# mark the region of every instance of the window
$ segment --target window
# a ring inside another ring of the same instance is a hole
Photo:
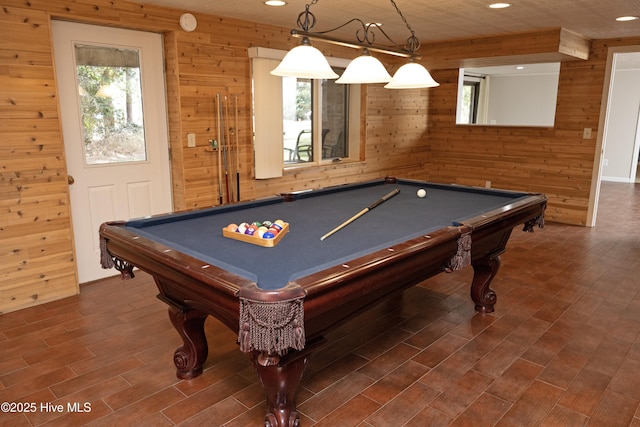
[[[479,99],[480,85],[479,81],[470,81],[465,79],[462,90],[462,100],[460,106],[461,110],[460,115],[460,119],[458,123],[463,124],[468,124],[477,123],[478,103]]]
[[[78,92],[83,128],[85,165],[91,165],[143,161],[147,159],[142,107],[139,56],[138,50],[76,44],[74,49],[78,87]]]
[[[347,144],[349,117],[349,86],[336,83],[332,80],[315,80],[286,77],[282,79],[283,95],[283,129],[284,161],[285,165],[299,163],[313,162],[317,160],[324,161],[349,157],[349,148]],[[344,69],[335,69],[340,74]],[[321,122],[321,126],[314,125]]]
[[[286,52],[277,50],[262,48],[250,48],[249,53],[252,59],[255,178],[262,179],[282,176],[283,170],[290,167],[311,166],[351,159],[360,160],[360,85],[339,85],[333,80],[316,80],[274,76],[270,73],[277,65]],[[339,74],[349,61],[331,58],[330,63]]]
[[[519,65],[464,68],[459,69],[458,94],[456,120],[456,124],[468,124],[510,126],[535,126],[550,127],[554,126],[559,78],[560,63],[540,63]]]

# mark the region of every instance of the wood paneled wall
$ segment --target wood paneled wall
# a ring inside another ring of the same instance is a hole
[[[454,126],[457,70],[441,70],[433,73],[442,86],[428,90],[392,91],[375,84],[363,90],[363,160],[310,168],[300,167],[286,171],[281,179],[253,180],[250,104],[250,64],[246,48],[254,46],[288,49],[298,42],[290,38],[286,29],[197,14],[199,28],[191,34],[181,31],[178,24],[182,10],[152,7],[123,1],[101,0],[2,0],[0,19],[0,221],[0,314],[73,294],[78,291],[74,254],[65,158],[53,64],[49,19],[62,19],[159,32],[164,34],[174,208],[194,208],[217,204],[217,160],[206,148],[214,133],[214,95],[238,95],[241,187],[243,200],[286,191],[352,182],[389,175],[479,185],[491,180],[492,186],[546,192],[550,196],[549,219],[581,224],[586,216],[596,140],[582,140],[582,128],[589,127],[597,131],[607,47],[606,42],[594,44],[590,60],[562,64],[556,125],[553,129],[476,127]],[[353,57],[355,52],[319,46],[334,56]],[[196,133],[197,148],[187,148],[186,133]],[[612,40],[611,44],[640,44],[640,40]]]

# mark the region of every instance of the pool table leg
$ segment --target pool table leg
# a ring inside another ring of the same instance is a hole
[[[474,272],[473,280],[471,288],[471,297],[475,304],[476,311],[484,313],[489,313],[494,312],[494,306],[497,300],[496,293],[490,287],[491,282],[497,273],[499,269],[501,262],[499,255],[489,255],[472,261]]]
[[[300,427],[300,422],[295,403],[296,392],[307,364],[308,355],[299,355],[282,363],[278,357],[269,357],[260,352],[255,351],[249,356],[265,390],[267,403],[267,413],[265,417],[265,427]]]
[[[204,323],[208,315],[198,310],[192,309],[182,309],[171,305],[168,310],[171,321],[177,331],[182,338],[184,344],[176,349],[174,356],[174,363],[177,369],[176,374],[179,379],[191,379],[197,377],[202,373],[204,364],[208,355],[208,347],[206,337],[204,330]]]

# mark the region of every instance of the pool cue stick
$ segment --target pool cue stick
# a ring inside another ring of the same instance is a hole
[[[237,94],[234,94],[234,117],[235,135],[236,157],[236,175],[237,197],[238,201],[240,201],[240,183],[239,160],[239,145],[238,114],[238,109]]]
[[[221,147],[221,123],[220,100],[220,93],[217,93],[216,98],[217,122],[217,144],[218,175],[218,186],[219,204],[221,205],[223,204],[222,185],[222,170]]]
[[[369,206],[365,208],[352,217],[347,220],[320,238],[321,241],[325,240],[325,239],[348,225],[357,219],[373,209],[386,201],[400,192],[399,188],[397,188],[392,191],[386,195]]]
[[[228,162],[227,151],[227,140],[226,123],[224,115],[223,105],[221,101],[222,127],[221,125],[222,131],[222,149],[224,150],[223,154],[223,158],[225,179],[226,199],[227,203],[231,202],[230,201],[229,189],[228,170],[228,165],[227,160]]]
[[[225,123],[227,127],[226,150],[225,152],[228,157],[226,170],[228,186],[227,190],[229,202],[235,201],[233,175],[229,176],[229,172],[232,168],[232,152],[233,129],[229,120],[228,101],[228,97],[224,96],[224,101]],[[229,181],[231,185],[229,187]]]

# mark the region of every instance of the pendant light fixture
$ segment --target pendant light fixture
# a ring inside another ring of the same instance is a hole
[[[361,56],[358,57],[351,61],[340,78],[335,82],[342,84],[364,84],[385,83],[390,82],[392,78],[379,60],[369,54],[371,53],[365,48]]]
[[[272,75],[288,77],[294,77],[314,79],[335,79],[339,76],[332,69],[324,55],[316,48],[312,46],[308,38],[304,37],[299,45],[290,50],[276,68],[270,72]]]
[[[354,18],[335,28],[320,32],[310,32],[316,22],[316,18],[309,8],[320,0],[312,0],[298,16],[297,23],[300,30],[291,30],[291,36],[302,39],[301,44],[289,51],[278,67],[270,73],[274,75],[316,79],[333,79],[339,76],[333,71],[322,53],[311,45],[312,40],[363,50],[362,55],[351,61],[344,73],[336,82],[346,84],[362,84],[387,83],[384,88],[397,89],[434,87],[438,85],[425,67],[415,61],[422,57],[417,51],[420,44],[414,32],[394,0],[390,0],[397,13],[403,20],[411,34],[403,46],[396,43],[383,31],[380,24],[366,24],[358,18]],[[392,78],[379,60],[371,56],[372,52],[408,58],[408,63],[399,68]],[[349,41],[333,37],[328,34],[352,23],[356,23],[361,26],[356,32],[356,41]],[[390,42],[391,46],[374,45],[375,33],[375,29]]]

